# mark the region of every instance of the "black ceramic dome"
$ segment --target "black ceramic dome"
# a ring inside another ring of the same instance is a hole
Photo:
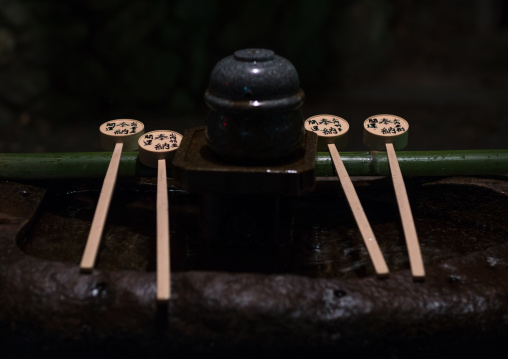
[[[243,111],[252,108],[262,108],[266,110],[282,110],[299,107],[303,102],[304,95],[299,86],[299,80],[297,72],[291,62],[281,56],[275,55],[272,50],[264,49],[244,49],[235,52],[232,56],[227,57],[218,62],[211,72],[209,87],[205,94],[205,101],[213,109],[232,109],[241,106]]]
[[[298,75],[293,65],[285,58],[275,55],[273,51],[265,49],[243,49],[219,61],[212,71],[209,86],[204,95],[205,101],[211,110],[207,118],[206,133],[207,144],[210,149],[224,159],[245,162],[258,161],[256,162],[281,161],[297,153],[303,146],[304,136],[303,119],[299,109],[303,103],[305,93],[300,89]]]

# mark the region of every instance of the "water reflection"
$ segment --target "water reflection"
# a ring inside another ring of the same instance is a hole
[[[366,249],[338,183],[328,182],[312,194],[298,198],[293,226],[293,241],[285,246],[245,247],[210,246],[199,239],[199,197],[174,189],[170,189],[171,264],[173,272],[197,270],[292,274],[328,278],[349,278],[370,276],[375,274]],[[155,271],[155,185],[149,181],[141,185],[121,180],[113,199],[97,264],[97,269]],[[81,184],[59,184],[50,189],[36,224],[24,242],[23,249],[27,254],[51,260],[71,262],[78,265],[84,248],[99,193],[100,181],[88,181]],[[433,210],[435,204],[447,205],[445,198],[437,198],[418,185],[413,186],[407,186],[412,192],[414,215],[424,260],[426,266],[505,242],[506,232],[485,225],[444,217],[442,211]],[[409,268],[409,262],[397,208],[389,181],[380,180],[373,183],[357,184],[358,192],[390,270],[395,271]],[[470,212],[475,206],[473,202],[466,210]]]

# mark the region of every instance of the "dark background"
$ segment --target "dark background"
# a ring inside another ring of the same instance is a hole
[[[406,118],[411,126],[408,150],[505,148],[508,131],[507,101],[508,59],[508,2],[500,0],[360,0],[238,1],[208,0],[149,1],[127,0],[0,0],[0,152],[58,152],[99,150],[99,124],[114,118],[135,118],[145,123],[146,130],[167,129],[182,131],[186,128],[203,124],[207,109],[202,99],[211,69],[217,61],[241,48],[265,47],[290,60],[298,70],[307,99],[302,109],[305,117],[327,112],[342,117],[351,123],[350,150],[362,150],[361,137],[363,119],[375,114],[390,113]]]

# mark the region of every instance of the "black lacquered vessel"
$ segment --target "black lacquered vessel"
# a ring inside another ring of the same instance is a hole
[[[304,92],[300,89],[298,75],[293,65],[286,59],[267,49],[246,49],[240,50],[218,62],[212,71],[208,88],[204,94],[205,101],[211,110],[207,119],[206,130],[207,145],[217,154],[228,159],[238,161],[275,161],[287,158],[302,148],[304,139],[303,118],[299,110],[304,100]]]

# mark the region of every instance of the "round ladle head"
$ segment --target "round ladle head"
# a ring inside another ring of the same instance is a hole
[[[335,144],[338,150],[344,149],[347,145],[347,134],[349,130],[349,125],[347,121],[340,117],[327,114],[320,115],[313,116],[305,120],[304,126],[307,131],[316,133],[318,136],[318,140],[317,151],[323,152],[328,151],[328,144]]]
[[[156,168],[158,165],[158,160],[161,159],[169,160],[173,158],[175,152],[180,145],[183,136],[179,133],[168,130],[157,130],[146,133],[138,139],[139,151],[139,161],[146,166]]]
[[[138,139],[144,132],[144,126],[142,122],[131,119],[116,119],[104,123],[100,126],[101,138],[101,147],[105,150],[114,150],[116,143],[123,142],[123,150],[130,151],[138,149]]]
[[[405,148],[408,142],[408,132],[409,126],[406,120],[398,116],[387,114],[382,114],[378,115],[372,116],[365,120],[364,125],[364,131],[363,142],[369,149],[382,151],[386,150],[386,143],[392,143],[395,150],[399,150]]]

